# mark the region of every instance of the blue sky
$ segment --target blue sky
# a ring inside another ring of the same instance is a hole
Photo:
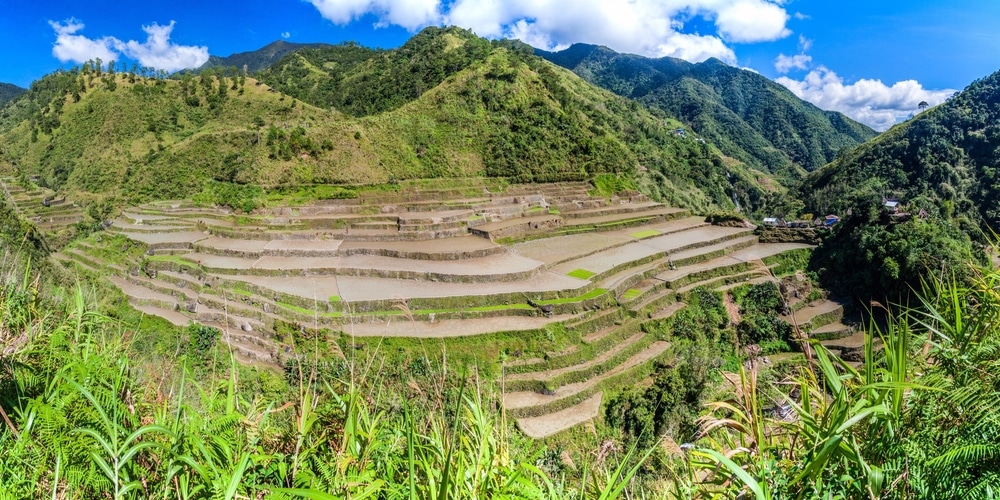
[[[458,24],[486,37],[516,37],[540,48],[557,49],[575,42],[597,43],[621,51],[653,56],[669,55],[695,61],[716,57],[772,78],[823,109],[836,109],[881,130],[913,113],[921,100],[935,104],[973,81],[1000,69],[1000,3],[995,0],[909,1],[807,0],[276,0],[139,2],[110,0],[36,2],[0,0],[0,45],[5,48],[0,80],[24,86],[50,71],[102,55],[174,71],[203,61],[207,54],[222,55],[253,50],[275,40],[334,43],[351,40],[368,46],[395,47],[425,25]]]

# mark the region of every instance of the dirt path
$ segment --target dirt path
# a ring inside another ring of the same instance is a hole
[[[118,276],[110,276],[106,278],[123,291],[126,296],[141,300],[154,300],[169,303],[174,303],[178,302],[177,298],[139,285],[134,284]]]
[[[133,305],[134,308],[148,315],[161,317],[176,326],[187,326],[192,319],[178,312],[151,305]]]
[[[551,317],[534,317],[508,316],[459,320],[442,320],[431,322],[416,321],[412,322],[402,317],[386,322],[348,324],[343,327],[345,333],[358,337],[398,337],[421,338],[442,338],[478,335],[499,332],[533,330],[539,329],[549,324],[564,321],[573,317],[570,315],[555,315]]]
[[[838,310],[843,308],[843,305],[834,301],[825,300],[815,305],[805,307],[795,312],[794,317],[796,324],[800,326],[818,316]],[[788,317],[783,316],[782,319],[788,321]]]
[[[578,404],[555,413],[538,417],[518,419],[518,424],[522,431],[528,436],[535,439],[545,438],[593,419],[599,415],[603,394],[603,392],[599,392],[586,400]]]
[[[580,382],[566,385],[557,389],[552,396],[530,391],[513,392],[504,395],[504,405],[507,410],[543,405],[578,394],[596,385],[605,379],[612,377],[648,361],[661,354],[669,348],[670,342],[657,341],[644,350],[638,353],[614,368],[596,377]]]
[[[496,294],[517,293],[529,294],[550,291],[575,290],[583,286],[588,282],[548,272],[543,272],[526,279],[506,282],[501,281],[472,283],[437,282],[421,280],[392,279],[343,276],[337,277],[342,299],[348,301],[385,300],[399,298],[429,298],[479,296]],[[519,298],[517,302],[524,302],[524,298]]]
[[[606,351],[586,362],[562,368],[539,372],[531,372],[516,374],[506,377],[510,380],[550,380],[563,374],[576,371],[585,370],[589,368],[600,364],[613,357],[630,346],[641,340],[647,334],[640,332],[616,345],[611,349]]]

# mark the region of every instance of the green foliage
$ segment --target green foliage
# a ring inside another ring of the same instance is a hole
[[[863,347],[863,364],[858,369],[828,353],[822,345],[813,344],[814,362],[799,369],[794,392],[757,385],[759,364],[740,372],[739,395],[728,401],[712,403],[713,415],[702,418],[700,439],[689,463],[693,474],[708,473],[697,488],[702,492],[728,497],[749,493],[766,498],[990,498],[1000,483],[997,468],[1000,446],[995,385],[998,369],[995,356],[1000,340],[995,324],[1000,298],[996,291],[1000,275],[995,269],[978,267],[970,282],[933,278],[926,281],[914,305],[885,312],[885,321],[871,322]],[[765,411],[770,404],[795,414],[790,418],[777,411]],[[764,397],[778,389],[779,397],[770,403]]]
[[[196,323],[192,323],[187,329],[188,339],[188,352],[193,356],[200,359],[206,358],[221,336],[221,331],[217,328]]]
[[[593,277],[596,273],[583,269],[575,269],[566,274],[569,276],[576,278],[585,280]]]
[[[42,178],[45,184],[78,199],[109,198],[120,204],[189,197],[204,190],[206,180],[296,192],[298,188],[328,184],[378,185],[418,178],[487,176],[522,182],[588,179],[601,174],[613,174],[619,189],[636,187],[667,203],[699,210],[740,204],[758,206],[768,197],[757,178],[740,163],[726,160],[710,145],[674,136],[670,119],[652,114],[635,103],[596,88],[513,43],[487,41],[457,28],[427,28],[399,49],[380,51],[351,45],[306,48],[290,54],[259,77],[266,83],[244,85],[245,77],[230,68],[207,69],[198,75],[183,73],[169,80],[143,72],[98,73],[93,65],[45,76],[21,99],[0,111],[0,139],[5,143],[5,159]]]
[[[662,365],[657,367],[653,385],[643,388],[628,388],[607,402],[605,416],[607,424],[617,429],[636,441],[640,448],[653,447],[665,434],[685,442],[695,430],[695,421],[699,413],[702,395],[708,382],[707,367],[698,364],[707,360],[693,356],[668,366]]]
[[[489,42],[475,36],[470,32],[456,28],[428,28],[419,33],[397,50],[383,51],[364,48],[352,43],[335,46],[299,50],[259,74],[260,80],[294,97],[323,108],[333,108],[353,116],[373,115],[398,108],[438,85],[447,77],[483,60],[490,50]]]
[[[261,400],[256,384],[270,384],[240,370],[231,360],[209,366],[195,378],[180,361],[157,360],[151,364],[136,361],[116,322],[90,312],[80,294],[72,308],[36,307],[10,300],[9,287],[0,288],[0,308],[26,320],[2,328],[3,340],[30,330],[37,336],[3,353],[0,406],[5,418],[0,424],[0,492],[18,498],[48,496],[82,498],[242,498],[275,493],[304,498],[352,497],[469,498],[564,498],[569,493],[534,466],[535,449],[528,441],[511,447],[512,437],[499,414],[487,411],[483,393],[463,389],[449,390],[437,411],[406,405],[393,413],[354,386],[343,386],[337,379],[317,379],[318,373],[296,370],[297,390],[279,392],[277,401]],[[627,486],[635,471],[600,485],[613,491]]]
[[[263,190],[255,185],[221,182],[208,180],[202,192],[192,197],[193,201],[197,203],[225,206],[247,213],[251,212],[262,205]]]
[[[746,227],[747,222],[744,216],[738,213],[732,212],[711,212],[706,217],[706,222],[714,225],[732,227]]]
[[[249,74],[253,75],[269,67],[291,53],[305,49],[326,47],[326,44],[316,43],[305,44],[289,42],[282,40],[278,40],[254,51],[244,52],[225,57],[210,56],[209,60],[198,70],[212,69],[225,71],[236,79],[241,78],[244,67]]]
[[[638,187],[632,179],[618,175],[606,174],[600,174],[591,179],[594,186],[594,195],[598,196],[609,197],[622,192],[629,191],[637,191]]]
[[[856,215],[837,225],[833,233],[813,254],[810,268],[817,272],[824,283],[841,293],[854,296],[866,301],[873,298],[881,301],[887,299],[894,301],[906,296],[919,287],[922,280],[936,275],[939,279],[950,276],[965,279],[970,273],[969,263],[982,261],[983,253],[975,248],[968,235],[953,221],[937,218],[913,218],[904,222],[889,222]],[[864,270],[864,272],[846,272],[846,270]]]

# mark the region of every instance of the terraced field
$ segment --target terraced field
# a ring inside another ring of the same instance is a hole
[[[49,189],[38,188],[26,189],[10,178],[0,178],[0,189],[7,198],[12,201],[20,216],[34,223],[42,233],[51,237],[62,230],[86,219],[83,210],[75,203]]]
[[[751,228],[713,226],[683,210],[659,205],[638,194],[605,198],[590,196],[588,183],[516,185],[492,192],[469,179],[469,186],[364,193],[360,199],[323,201],[309,206],[279,207],[239,217],[220,209],[199,207],[184,201],[152,203],[127,210],[100,236],[76,243],[55,257],[70,266],[104,275],[139,309],[180,325],[192,320],[219,327],[241,361],[280,366],[291,352],[276,333],[279,323],[329,329],[349,337],[486,338],[499,333],[541,339],[551,327],[565,327],[577,340],[555,352],[518,352],[503,359],[504,406],[528,435],[542,439],[597,416],[603,395],[649,375],[656,359],[670,359],[671,344],[646,333],[643,323],[666,318],[683,308],[686,295],[698,285],[718,289],[767,278],[768,259],[808,245],[759,243]],[[853,332],[825,326],[837,322],[836,306],[813,304],[796,312],[795,320],[832,340]]]

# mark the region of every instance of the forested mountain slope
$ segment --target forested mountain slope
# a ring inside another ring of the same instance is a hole
[[[212,68],[235,68],[241,71],[245,68],[249,74],[254,74],[267,68],[291,53],[304,49],[329,46],[327,44],[317,43],[308,44],[288,42],[280,39],[259,49],[252,51],[237,53],[224,57],[212,55],[207,62],[197,70]]]
[[[600,173],[618,173],[637,180],[668,203],[699,209],[734,207],[734,200],[749,208],[761,206],[768,195],[744,165],[726,160],[709,144],[672,133],[680,124],[665,115],[654,115],[636,103],[600,89],[534,55],[524,46],[511,42],[491,43],[462,30],[429,28],[395,51],[379,51],[350,45],[297,51],[260,75],[266,85],[237,72],[209,70],[172,79],[156,79],[130,73],[111,73],[93,66],[51,74],[35,83],[26,98],[0,112],[0,138],[7,146],[7,160],[37,174],[51,187],[132,200],[189,196],[202,190],[206,180],[271,187],[323,183],[384,183],[402,179],[483,175],[506,177],[518,182],[581,179]],[[303,77],[292,74],[304,68],[309,74]]]
[[[7,83],[0,82],[0,106],[1,106],[23,94],[26,90],[15,85]]]
[[[750,166],[790,179],[798,178],[803,172],[817,169],[833,159],[840,150],[854,146],[874,136],[873,130],[836,112],[824,111],[800,99],[779,84],[753,72],[729,66],[715,59],[696,64],[669,57],[655,59],[615,52],[605,47],[576,43],[566,50],[554,53],[538,51],[541,56],[576,73],[588,81],[621,95],[638,100],[649,107],[666,111],[718,146],[725,154],[737,158]]]
[[[1000,220],[1000,71],[975,82],[946,102],[894,127],[873,140],[842,156],[826,167],[810,175],[804,182],[802,193],[808,207],[821,211],[841,211],[866,202],[879,203],[883,197],[895,197],[905,204],[916,201],[925,210],[939,209],[949,215],[966,216],[973,225],[978,222],[996,228]]]
[[[805,179],[800,191],[806,210],[815,213],[835,213],[848,216],[813,256],[815,267],[834,287],[866,300],[872,297],[880,301],[903,302],[930,279],[955,280],[960,283],[971,278],[971,262],[986,260],[982,248],[1000,223],[1000,72],[975,82],[954,97],[845,154]],[[899,203],[896,208],[882,206],[892,198]],[[863,273],[844,273],[843,269],[865,269]]]

